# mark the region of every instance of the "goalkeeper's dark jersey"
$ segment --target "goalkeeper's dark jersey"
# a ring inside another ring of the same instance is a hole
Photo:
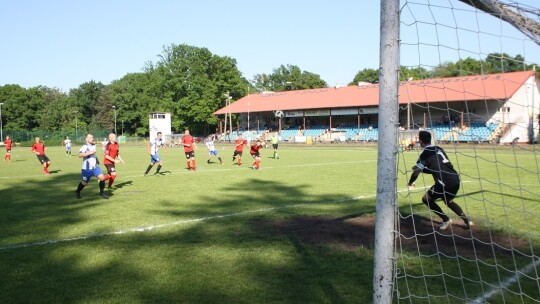
[[[445,187],[452,187],[458,185],[460,181],[459,175],[453,167],[445,152],[441,147],[431,145],[427,145],[424,149],[420,156],[416,165],[424,173],[430,174],[433,176],[435,183]]]

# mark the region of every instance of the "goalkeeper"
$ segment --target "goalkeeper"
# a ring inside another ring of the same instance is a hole
[[[460,179],[459,175],[453,167],[444,150],[440,147],[431,144],[431,133],[424,131],[419,131],[419,140],[420,144],[424,149],[420,155],[416,165],[413,168],[413,172],[407,185],[410,190],[413,186],[420,173],[432,174],[435,183],[425,194],[422,198],[422,202],[428,206],[434,213],[441,217],[443,222],[439,229],[444,230],[448,228],[452,223],[449,217],[443,211],[439,205],[435,201],[438,199],[442,199],[444,203],[464,221],[466,230],[471,227],[472,223],[458,204],[453,201],[460,187]]]

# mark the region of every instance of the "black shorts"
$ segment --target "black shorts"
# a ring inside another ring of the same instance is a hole
[[[49,158],[45,155],[37,155],[37,157],[38,161],[42,164],[48,162],[50,162]]]
[[[6,149],[6,153],[10,153],[11,151],[11,149]]]
[[[113,172],[116,172],[115,168],[115,164],[105,164],[105,166],[109,175],[110,174]]]
[[[433,185],[428,192],[433,201],[438,200],[436,199],[441,199],[446,203],[447,203],[453,200],[456,196],[458,191],[459,191],[460,186],[458,183],[456,186],[448,187],[444,187],[441,185],[437,183],[437,184]]]
[[[186,159],[195,158],[195,154],[192,150],[191,152],[185,152]]]
[[[273,149],[278,149],[278,144],[272,144]]]
[[[241,158],[243,151],[239,151],[235,150],[233,154],[233,157],[238,156],[240,156]]]
[[[260,157],[260,153],[258,152],[256,153],[251,153],[251,155],[253,158]]]

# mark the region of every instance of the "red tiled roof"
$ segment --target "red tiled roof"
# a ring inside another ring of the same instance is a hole
[[[536,71],[519,72],[447,78],[410,81],[400,83],[400,103],[426,103],[450,101],[495,100],[508,99],[531,77],[536,75]],[[240,99],[230,105],[215,112],[214,114],[258,112],[263,112],[281,110],[292,110],[378,106],[379,100],[379,84],[362,86],[350,86],[338,88],[326,88],[281,92],[251,94]]]

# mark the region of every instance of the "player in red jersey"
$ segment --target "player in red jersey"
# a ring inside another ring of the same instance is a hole
[[[247,145],[247,141],[243,139],[241,133],[237,138],[235,142],[235,150],[233,154],[233,163],[238,156],[237,165],[240,166],[241,164],[242,157],[244,146]]]
[[[5,137],[4,144],[6,149],[6,153],[4,157],[4,161],[7,161],[11,162],[11,157],[12,141],[9,135]]]
[[[196,163],[194,151],[194,148],[196,148],[195,141],[193,137],[190,134],[189,130],[185,130],[185,134],[182,138],[181,144],[184,146],[184,150],[187,161],[188,170],[192,171],[196,171]]]
[[[41,141],[39,136],[35,136],[35,142],[32,147],[31,150],[33,153],[37,155],[38,160],[43,166],[43,171],[45,175],[49,175],[48,167],[50,166],[51,162],[49,158],[45,155],[45,146]]]
[[[250,153],[251,155],[255,160],[251,168],[257,170],[261,169],[260,168],[260,162],[261,160],[259,151],[263,146],[261,140],[257,140],[257,142],[250,147]]]
[[[104,164],[110,177],[108,184],[108,188],[110,189],[117,175],[115,167],[115,164],[119,162],[126,164],[119,154],[119,145],[116,140],[116,136],[114,133],[110,133],[108,137],[108,141],[105,146],[104,157]]]

